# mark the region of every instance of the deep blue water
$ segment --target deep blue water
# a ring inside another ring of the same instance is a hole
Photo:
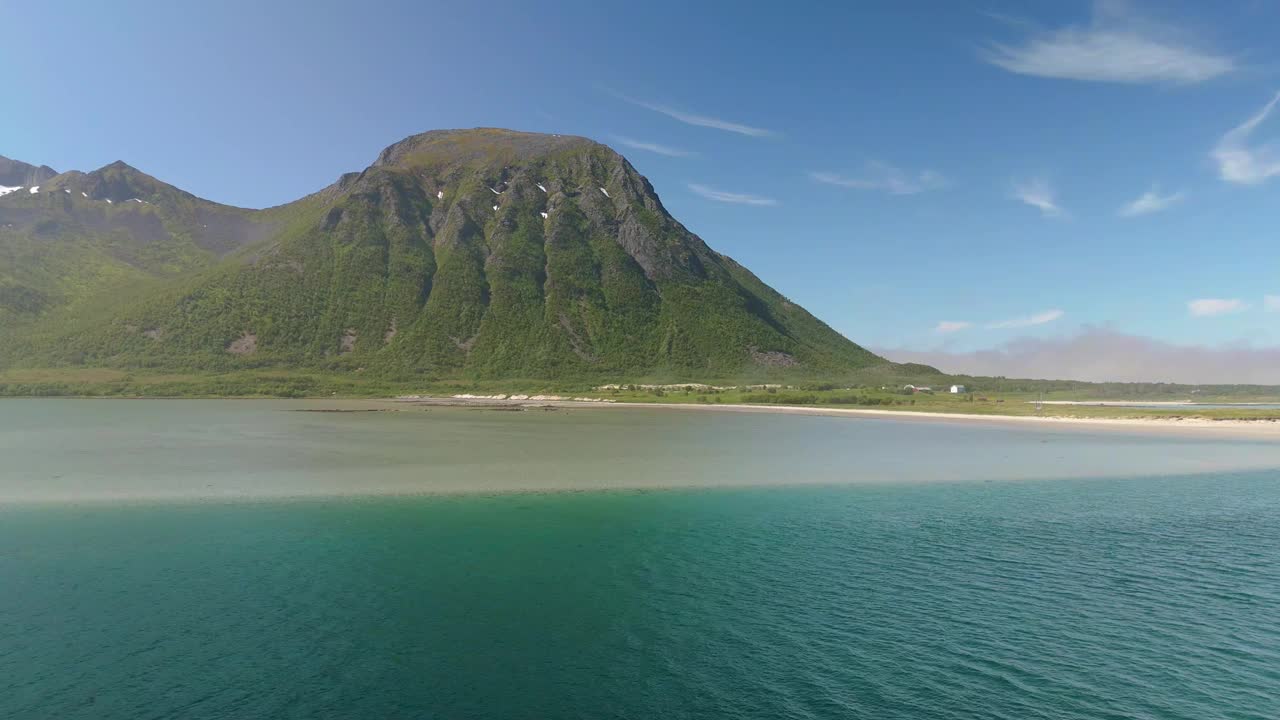
[[[14,507],[0,510],[0,717],[8,719],[547,718],[809,718],[1079,720],[1103,718],[1273,720],[1280,716],[1280,472],[1029,482],[608,492],[286,502]]]

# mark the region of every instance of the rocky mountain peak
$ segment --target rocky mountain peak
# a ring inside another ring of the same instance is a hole
[[[0,156],[0,186],[11,187],[26,187],[37,186],[58,174],[54,169],[44,165],[34,166],[27,163]]]

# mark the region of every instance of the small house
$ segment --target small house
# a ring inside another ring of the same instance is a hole
[[[966,387],[963,385],[951,385],[950,388],[950,394],[962,394],[966,393]]]

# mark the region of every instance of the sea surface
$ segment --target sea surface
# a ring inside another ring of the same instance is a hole
[[[320,402],[0,401],[0,719],[540,718],[1213,719],[1280,718],[1280,471],[1274,443],[840,418],[612,410],[524,413],[448,410],[408,413],[307,413],[294,410],[363,406]]]

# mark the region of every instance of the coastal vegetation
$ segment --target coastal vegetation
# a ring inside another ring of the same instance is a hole
[[[1138,417],[1172,419],[1183,418],[1280,420],[1280,409],[1248,407],[1247,403],[1280,404],[1280,388],[1264,386],[1190,386],[1167,384],[1098,384],[992,378],[963,378],[972,392],[960,394],[945,392],[908,393],[899,384],[883,385],[872,375],[862,381],[756,384],[724,380],[708,383],[649,378],[603,386],[583,380],[573,382],[526,379],[493,380],[394,378],[367,373],[327,372],[264,369],[221,372],[181,372],[92,368],[45,368],[0,370],[0,397],[199,398],[219,397],[336,398],[389,398],[408,395],[449,398],[455,395],[553,395],[594,398],[623,403],[753,405],[846,408],[981,415],[1125,418]],[[1198,407],[1194,404],[1142,407],[1055,404],[1064,401],[1233,404],[1230,408]]]

